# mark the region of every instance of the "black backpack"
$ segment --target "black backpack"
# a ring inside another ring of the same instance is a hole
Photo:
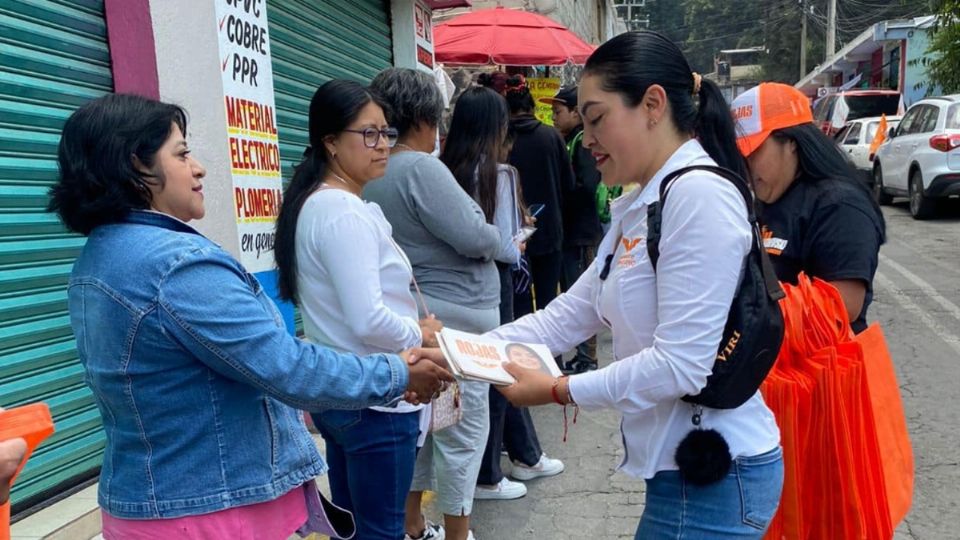
[[[647,248],[649,256],[655,272],[658,260],[662,209],[667,200],[672,181],[691,171],[700,170],[712,172],[729,181],[739,190],[746,204],[753,238],[751,249],[747,256],[742,280],[732,302],[714,366],[705,386],[698,395],[685,395],[684,401],[714,409],[730,409],[738,407],[754,395],[775,363],[784,335],[784,321],[778,302],[785,296],[763,245],[754,207],[752,194],[744,180],[731,170],[715,166],[691,166],[672,172],[660,183],[660,201],[649,206],[647,222],[648,227]]]

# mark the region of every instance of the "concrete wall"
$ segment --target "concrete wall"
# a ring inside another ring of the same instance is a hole
[[[239,256],[240,251],[235,214],[227,129],[214,2],[190,0],[152,0],[150,6],[153,28],[161,100],[178,104],[188,111],[188,142],[195,158],[206,167],[207,173],[204,184],[206,214],[204,219],[191,223],[202,233],[221,245],[234,256]]]
[[[417,0],[390,0],[391,28],[393,40],[394,66],[422,70],[432,74],[434,70],[418,60],[418,47],[430,53],[433,62],[432,10],[424,3]],[[428,25],[424,29],[430,40],[417,38],[417,26],[415,16],[415,7],[419,7]]]
[[[602,34],[603,24],[603,13],[599,8],[597,0],[556,0],[556,10],[546,15],[557,20],[589,43],[598,44],[605,40]]]
[[[625,24],[616,18],[611,0],[472,0],[472,7],[441,12],[443,20],[467,11],[501,7],[521,9],[545,15],[563,24],[589,43],[598,44],[626,30]]]
[[[921,29],[916,29],[912,37],[907,39],[905,77],[904,78],[905,84],[903,93],[905,106],[909,106],[927,95],[935,96],[943,93],[939,87],[928,89],[926,85],[929,84],[925,68],[919,60],[928,55],[926,51],[930,43],[928,31]],[[915,88],[919,84],[924,84],[919,88]]]

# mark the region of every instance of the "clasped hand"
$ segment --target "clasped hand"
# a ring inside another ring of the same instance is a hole
[[[401,357],[407,362],[409,373],[409,381],[403,400],[413,404],[429,403],[431,399],[436,398],[451,383],[455,381],[448,369],[448,365],[440,350],[436,348],[413,348],[402,352]]]

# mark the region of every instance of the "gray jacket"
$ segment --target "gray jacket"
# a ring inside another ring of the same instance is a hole
[[[498,307],[500,298],[498,272],[493,261],[500,249],[500,233],[496,226],[487,223],[479,206],[458,184],[449,169],[438,159],[426,153],[408,151],[391,155],[384,177],[367,185],[362,197],[378,204],[393,228],[393,238],[406,253],[413,267],[415,278],[424,294],[472,308],[481,309]]]

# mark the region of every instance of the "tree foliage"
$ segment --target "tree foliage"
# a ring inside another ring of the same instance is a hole
[[[662,32],[680,45],[694,69],[702,73],[714,71],[714,59],[720,50],[763,46],[767,51],[760,61],[762,79],[794,84],[800,77],[801,16],[806,5],[808,19],[807,46],[807,72],[825,59],[827,0],[648,0],[646,4],[651,29]],[[931,2],[950,4],[955,12],[960,0],[838,0],[837,50],[875,23],[885,20],[931,14]],[[956,45],[959,40],[954,32],[951,37],[941,38]],[[954,60],[942,64],[944,72],[951,70],[946,66],[959,64]]]
[[[929,80],[928,89],[938,88],[942,92],[947,94],[960,92],[960,0],[939,0],[937,10],[938,19],[931,33],[931,38],[927,53],[922,62],[926,67],[927,76]]]

